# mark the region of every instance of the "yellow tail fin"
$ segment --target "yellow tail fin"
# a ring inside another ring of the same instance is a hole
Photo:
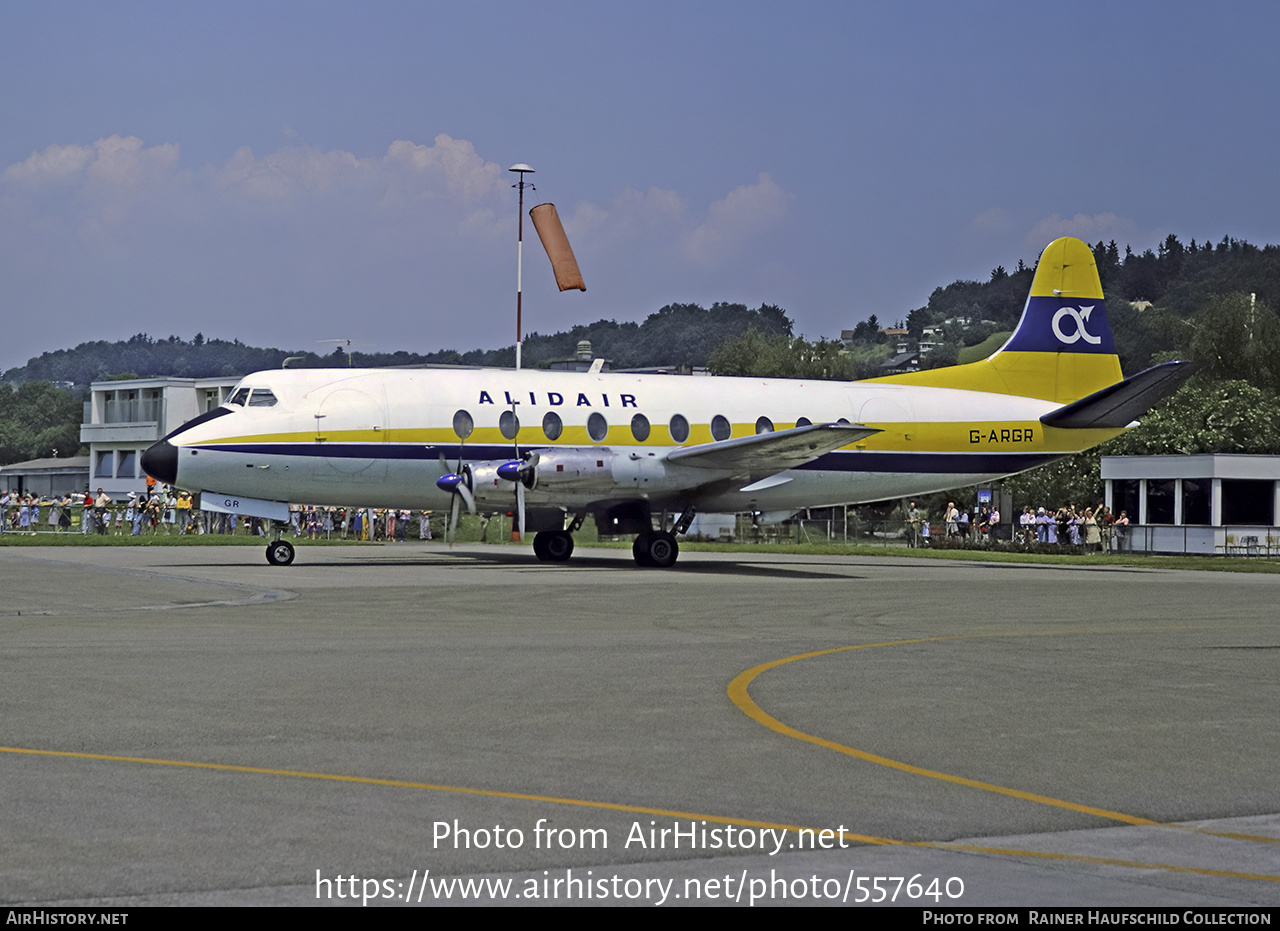
[[[1100,279],[1090,246],[1077,239],[1066,237],[1054,241],[1042,252],[1025,308],[1015,331],[1006,343],[987,359],[968,364],[871,379],[875,381],[972,390],[1039,398],[1065,405],[1121,381],[1123,376],[1108,322]]]

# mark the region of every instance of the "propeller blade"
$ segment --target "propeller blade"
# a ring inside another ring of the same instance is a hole
[[[455,538],[460,513],[461,497],[458,495],[454,495],[451,505],[450,515],[448,527],[446,535],[448,544],[452,546]]]
[[[519,539],[522,543],[524,539],[525,517],[525,489],[523,483],[517,481],[516,485],[517,515]]]

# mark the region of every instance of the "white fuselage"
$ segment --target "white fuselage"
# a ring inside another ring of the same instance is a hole
[[[527,493],[528,505],[582,511],[602,502],[643,499],[656,509],[694,506],[701,511],[774,511],[881,500],[983,482],[1058,458],[1098,441],[1042,427],[1038,418],[1057,406],[1049,401],[986,392],[880,383],[462,368],[458,369],[325,369],[264,371],[244,378],[240,389],[270,389],[271,406],[227,405],[226,413],[177,431],[170,439],[178,451],[176,485],[189,489],[300,503],[431,509],[448,507],[450,496],[435,481],[463,463],[474,467],[478,505],[503,508],[512,498],[512,484],[490,473],[495,465],[535,450],[540,454],[539,480]],[[745,482],[665,460],[673,449],[788,428],[807,422],[865,424],[882,432],[762,481]]]

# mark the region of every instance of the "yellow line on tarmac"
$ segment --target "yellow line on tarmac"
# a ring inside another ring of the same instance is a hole
[[[617,803],[532,794],[346,775],[203,762],[0,746],[0,752],[29,755],[71,758],[279,776],[327,781],[403,788],[490,797],[695,820],[702,820],[716,823],[799,832],[802,826]],[[904,843],[891,839],[845,832],[845,837],[856,842],[879,845]]]
[[[931,637],[833,648],[794,655],[755,666],[734,677],[728,688],[728,696],[737,707],[754,720],[783,735],[814,744],[853,757],[901,771],[1065,809],[1135,825],[1158,825],[1159,822],[976,780],[932,770],[884,757],[798,730],[769,715],[748,695],[748,687],[760,674],[782,665],[816,657],[861,649],[960,639],[956,637]]]
[[[0,746],[0,752],[25,755],[79,759],[266,775],[443,792],[553,804],[602,810],[701,820],[717,823],[791,831],[822,830],[794,825],[608,802],[366,777],[226,764]],[[1280,882],[1280,875],[1255,874],[1057,853],[953,844],[945,842],[909,841],[846,832],[843,837],[860,843],[924,848],[953,852],[988,854],[1056,860],[1272,882]]]
[[[732,680],[727,689],[730,700],[750,718],[778,733],[872,763],[905,772],[1033,802],[1139,826],[1162,826],[1227,838],[1280,844],[1279,838],[1226,832],[1217,832],[1185,825],[1172,825],[1111,810],[1081,804],[913,765],[868,752],[796,729],[769,715],[749,696],[748,689],[751,683],[764,672],[794,662],[839,653],[872,648],[979,638],[987,636],[1035,636],[1054,635],[1053,631],[1020,634],[975,634],[921,638],[853,645],[808,652],[778,659],[747,669]]]

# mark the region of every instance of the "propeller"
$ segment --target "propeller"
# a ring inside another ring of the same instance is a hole
[[[449,520],[445,535],[447,541],[451,546],[454,540],[462,506],[465,502],[469,514],[476,512],[473,488],[473,477],[470,467],[463,462],[463,439],[459,442],[458,459],[456,469],[441,476],[436,483],[438,488],[450,493],[452,497]],[[448,469],[448,464],[441,450],[440,461],[443,468]]]
[[[524,540],[525,516],[525,490],[535,488],[537,476],[537,467],[540,457],[537,452],[528,452],[522,457],[502,464],[497,469],[497,474],[503,479],[513,482],[515,486],[517,526],[520,540]]]
[[[516,509],[516,532],[520,541],[524,541],[525,521],[525,491],[534,487],[536,480],[536,468],[539,457],[538,453],[532,452],[521,455],[518,442],[519,422],[514,403],[511,410],[514,433],[512,437],[514,454],[513,459],[498,466],[496,471],[499,477],[515,484]]]

